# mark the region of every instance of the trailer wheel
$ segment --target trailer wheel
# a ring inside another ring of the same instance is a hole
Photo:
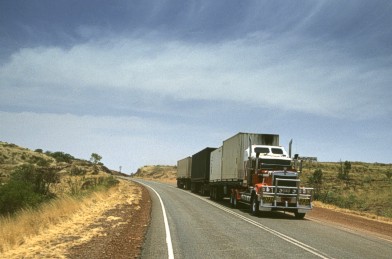
[[[216,188],[214,185],[212,188],[211,186],[210,193],[210,197],[212,200],[216,200]]]
[[[296,220],[297,219],[304,219],[306,213],[304,213],[294,212]]]
[[[251,205],[251,211],[252,215],[257,216],[259,215],[259,202],[255,196],[252,200]]]

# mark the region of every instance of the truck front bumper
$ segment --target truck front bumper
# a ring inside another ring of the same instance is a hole
[[[264,196],[266,197],[262,197],[259,203],[259,210],[262,211],[282,210],[287,211],[295,211],[301,213],[305,213],[312,209],[312,206],[311,199],[307,197],[297,199],[296,197],[277,197],[275,200],[275,197],[271,196]]]

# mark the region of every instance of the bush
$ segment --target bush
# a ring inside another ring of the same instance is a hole
[[[50,185],[59,181],[59,175],[55,171],[55,170],[51,168],[39,167],[29,164],[24,165],[20,166],[11,174],[11,181],[19,181],[27,183],[33,185],[34,192],[45,195],[49,195],[49,189]]]
[[[62,152],[53,152],[47,151],[46,153],[47,155],[52,157],[58,162],[62,162],[71,163],[73,159],[74,161],[75,159],[72,155]]]
[[[323,180],[323,173],[321,169],[316,169],[313,173],[312,175],[308,176],[308,180],[310,184],[314,187],[314,198],[315,200],[319,200],[321,195],[321,191]]]
[[[75,176],[81,175],[85,175],[86,173],[86,171],[84,169],[74,165],[73,164],[70,170],[70,175]]]
[[[118,181],[115,177],[112,176],[110,176],[106,178],[104,182],[104,184],[106,187],[110,187],[118,184],[119,183],[119,179]]]
[[[41,203],[54,197],[54,194],[50,193],[49,190],[50,185],[59,181],[58,174],[53,169],[37,167],[31,164],[28,164],[17,167],[11,175],[8,183],[0,186],[0,214],[12,214],[21,209],[29,207],[36,207]]]
[[[0,186],[0,214],[5,215],[14,213],[23,208],[30,207],[35,207],[41,203],[46,199],[44,195],[34,192],[34,186],[30,183],[26,182],[17,180],[13,180],[4,185]]]
[[[37,164],[39,166],[44,167],[48,167],[50,165],[51,161],[39,156],[32,156],[29,160],[29,162],[33,164]]]

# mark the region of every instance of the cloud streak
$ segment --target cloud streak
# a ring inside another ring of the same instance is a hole
[[[109,90],[113,92],[126,91],[129,99],[140,95],[170,96],[173,100],[223,100],[242,103],[248,103],[261,108],[268,106],[273,106],[281,110],[289,110],[336,117],[348,118],[353,117],[363,119],[385,115],[391,112],[390,94],[379,94],[387,89],[392,76],[391,68],[379,68],[374,60],[374,67],[369,67],[369,62],[362,64],[330,46],[317,45],[297,39],[266,41],[258,35],[252,35],[245,39],[216,44],[191,44],[179,41],[150,41],[143,39],[116,39],[77,45],[68,50],[59,48],[42,48],[24,49],[13,55],[10,62],[0,67],[0,81],[3,93],[1,100],[4,106],[12,107],[12,102],[41,106],[42,102],[34,104],[36,98],[49,103],[58,102],[67,107],[67,100],[80,98],[79,92],[89,91],[92,97],[101,91]],[[60,100],[63,95],[70,97],[65,100]],[[139,93],[132,97],[132,92]]]

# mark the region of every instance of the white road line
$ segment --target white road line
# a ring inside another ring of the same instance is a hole
[[[205,199],[205,198],[186,191],[184,191],[184,192],[194,196],[216,207],[237,217],[251,224],[272,234],[288,242],[309,252],[319,257],[324,259],[331,258],[316,249],[297,240],[284,234],[270,228],[260,223],[255,221],[235,212],[230,209],[215,202]]]
[[[160,196],[156,190],[150,186],[144,183],[140,183],[148,187],[155,192],[155,193],[158,197],[160,201],[162,209],[164,221],[166,235],[166,239],[168,254],[168,258],[170,259],[174,259],[174,254],[173,250],[171,237],[170,230],[166,214],[166,211],[162,200]]]

